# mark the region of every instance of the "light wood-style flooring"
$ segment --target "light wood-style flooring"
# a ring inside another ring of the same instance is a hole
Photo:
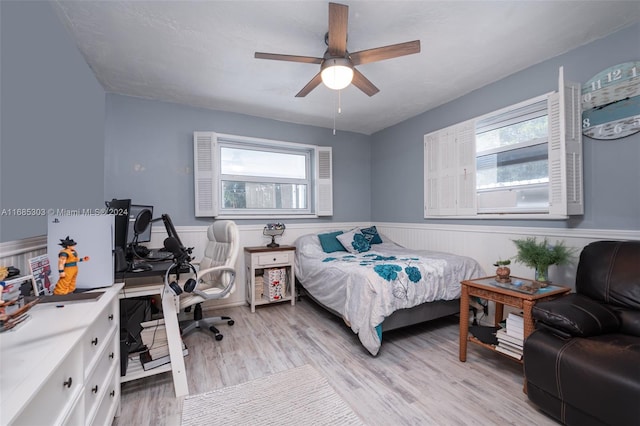
[[[474,344],[469,345],[466,363],[458,361],[458,317],[454,316],[386,333],[380,353],[374,358],[364,349],[355,335],[340,320],[305,297],[292,306],[288,303],[258,307],[253,315],[247,307],[228,308],[204,313],[231,316],[235,321],[235,326],[219,325],[224,337],[222,341],[216,342],[210,333],[195,331],[184,338],[190,353],[185,359],[190,391],[192,395],[240,383],[310,363],[322,374],[367,425],[553,425],[557,424],[529,403],[523,391],[522,365]],[[114,421],[114,425],[180,425],[182,398],[175,398],[170,372],[123,384],[121,416]],[[285,393],[274,397],[296,398]]]

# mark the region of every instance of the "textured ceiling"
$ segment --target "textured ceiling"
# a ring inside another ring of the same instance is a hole
[[[254,59],[255,51],[321,57],[326,49],[324,38],[328,25],[328,1],[54,1],[56,10],[105,90],[110,92],[329,128],[334,126],[338,93],[320,85],[303,99],[294,95],[319,71],[319,65]],[[422,53],[358,66],[359,70],[381,90],[370,98],[352,85],[340,92],[342,111],[335,119],[336,129],[370,134],[440,105],[513,73],[605,36],[640,20],[640,1],[345,1],[349,6],[348,51],[353,52],[417,39],[421,41]]]

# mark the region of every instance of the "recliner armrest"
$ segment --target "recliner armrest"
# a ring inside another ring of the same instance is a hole
[[[617,331],[620,327],[620,322],[615,312],[606,306],[581,294],[574,293],[549,301],[536,303],[532,311],[533,318],[551,328],[573,336],[582,337],[588,337]]]

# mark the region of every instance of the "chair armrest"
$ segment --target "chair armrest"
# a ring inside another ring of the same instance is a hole
[[[221,299],[225,297],[230,293],[233,288],[235,280],[236,274],[234,267],[226,266],[217,266],[198,271],[198,279],[201,280],[201,277],[213,272],[226,272],[230,274],[230,278],[228,283],[221,291],[217,291],[214,293],[210,293],[205,290],[203,291],[196,288],[193,292],[193,294],[197,295],[207,300],[217,299]],[[218,288],[215,289],[219,290]]]
[[[617,331],[620,327],[620,322],[615,312],[606,306],[581,294],[574,293],[549,301],[537,303],[532,309],[533,318],[548,328],[559,330],[562,334],[580,337],[588,337]]]
[[[230,266],[226,266],[222,265],[223,266],[217,266],[201,270],[198,270],[198,271],[197,275],[200,277],[208,274],[212,272],[232,272],[235,276],[235,268]]]

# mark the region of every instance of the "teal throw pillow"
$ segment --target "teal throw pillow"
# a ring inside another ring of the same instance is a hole
[[[357,229],[356,229],[338,236],[337,237],[338,241],[341,242],[348,252],[356,254],[369,251],[371,247],[369,243],[366,239],[364,235]]]
[[[338,251],[346,251],[343,245],[338,241],[337,236],[343,234],[343,230],[324,234],[319,234],[318,237],[320,241],[322,248],[325,253],[330,253]]]
[[[364,236],[370,244],[380,244],[383,242],[379,234],[378,233],[376,226],[370,226],[372,227],[365,228],[361,228],[360,231]]]

